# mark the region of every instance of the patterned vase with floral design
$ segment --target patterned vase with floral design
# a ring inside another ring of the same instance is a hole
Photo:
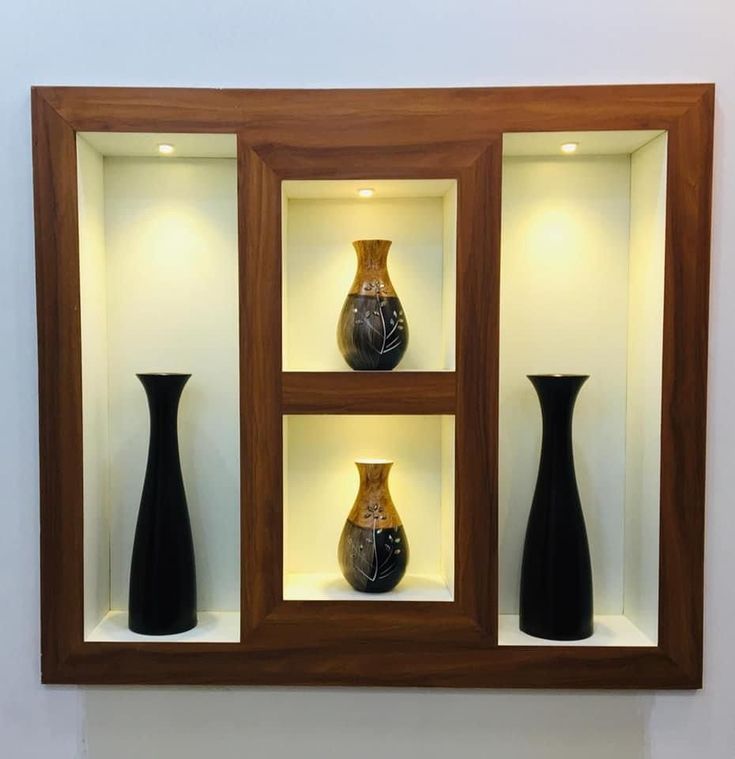
[[[387,257],[392,242],[387,240],[358,240],[353,243],[358,259],[357,272],[342,309],[338,324],[337,335],[339,348],[348,365],[354,370],[390,370],[396,367],[405,353],[408,343],[408,325],[399,299],[396,294],[387,271]]]
[[[353,588],[361,592],[380,593],[393,590],[405,574],[409,557],[409,548],[404,529],[388,488],[388,475],[393,462],[386,460],[357,460],[356,464],[360,479],[359,491],[341,534],[338,551],[338,558],[343,575]]]

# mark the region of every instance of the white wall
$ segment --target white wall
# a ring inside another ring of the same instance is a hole
[[[381,729],[393,752],[408,757],[502,757],[510,759],[565,758],[731,759],[735,739],[735,667],[731,632],[735,625],[732,476],[735,441],[735,353],[735,179],[735,156],[730,137],[735,116],[735,69],[731,63],[735,8],[721,0],[594,3],[583,1],[410,0],[399,4],[391,0],[325,0],[321,3],[263,0],[212,4],[132,1],[121,7],[83,0],[70,4],[34,0],[0,5],[0,147],[3,157],[0,175],[0,341],[0,509],[4,518],[0,532],[2,629],[0,633],[0,732],[4,754],[17,759],[32,757],[114,759],[131,756],[186,759],[203,756],[319,757],[336,751],[357,758],[374,756],[374,715],[380,715]],[[698,693],[569,693],[268,689],[166,689],[41,687],[39,683],[37,416],[29,87],[32,83],[233,86],[399,86],[692,81],[718,82],[709,398],[708,529],[705,690]]]

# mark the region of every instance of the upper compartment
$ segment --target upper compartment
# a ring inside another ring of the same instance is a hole
[[[454,370],[455,364],[456,255],[457,182],[449,179],[385,180],[367,178],[362,180],[291,180],[282,182],[283,215],[283,370],[288,371],[352,371],[338,347],[338,322],[355,279],[359,261],[352,242],[363,240],[390,240],[386,267],[394,292],[384,289],[385,298],[376,291],[377,300],[369,298],[370,277],[366,278],[349,310],[378,341],[366,360],[371,368],[390,368],[390,362],[379,362],[400,348],[395,335],[408,333],[408,345],[395,371],[427,371]],[[397,307],[392,297],[398,297],[402,308]]]

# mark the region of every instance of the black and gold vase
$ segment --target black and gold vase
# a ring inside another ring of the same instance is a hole
[[[579,390],[588,377],[584,375],[533,375],[528,377],[536,389],[541,406],[543,429],[539,470],[525,537],[521,576],[520,607],[520,629],[528,634],[541,638],[557,640],[576,640],[590,637],[593,632],[593,589],[590,557],[584,518],[576,481],[573,456],[572,419],[574,406]]]
[[[342,309],[338,323],[337,334],[339,348],[348,365],[354,370],[390,370],[396,367],[405,353],[408,343],[408,326],[402,307],[391,282],[387,269],[387,257],[392,242],[387,240],[358,240],[353,243],[358,259],[357,272]]]
[[[197,614],[195,561],[192,535],[179,455],[177,423],[179,399],[190,374],[138,374],[147,396],[150,415],[150,438],[147,464],[136,529],[131,563],[129,593],[129,629],[135,632],[150,635],[165,635],[183,632],[197,626]]]
[[[409,558],[409,548],[405,533],[388,488],[388,475],[393,462],[380,460],[357,460],[356,464],[360,479],[359,491],[341,534],[338,550],[338,557],[342,573],[353,588],[361,592],[380,593],[392,590],[404,576]]]

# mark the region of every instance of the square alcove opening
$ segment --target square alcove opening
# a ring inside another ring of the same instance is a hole
[[[384,415],[290,415],[284,417],[284,600],[405,601],[452,601],[454,580],[454,417],[435,415],[396,416]],[[403,526],[410,553],[406,575],[394,589],[386,593],[365,593],[354,590],[341,574],[337,553],[341,533],[358,492],[359,479],[355,461],[360,459],[379,459],[393,461],[388,482],[389,489]]]
[[[573,424],[575,468],[589,542],[594,585],[595,633],[581,645],[656,646],[658,633],[658,587],[662,361],[667,135],[659,131],[505,134],[504,139],[502,206],[499,443],[499,641],[501,645],[556,645],[521,633],[518,626],[518,603],[524,536],[538,470],[542,428],[539,403],[527,374],[589,374],[577,398]]]
[[[235,135],[215,134],[79,133],[77,138],[84,485],[84,634],[87,641],[239,641],[240,558],[239,531],[240,520],[237,175]],[[127,602],[131,555],[148,451],[149,423],[146,395],[136,373],[165,372],[192,374],[181,395],[178,423],[180,457],[192,526],[197,572],[199,623],[192,631],[173,636],[149,637],[131,633],[127,627]]]
[[[401,303],[410,332],[407,350],[396,371],[427,371],[454,370],[455,364],[456,234],[457,184],[453,179],[366,180],[290,180],[282,182],[283,300],[283,367],[285,371],[351,371],[338,349],[336,336],[339,316],[356,272],[356,254],[352,244],[355,240],[382,239],[391,241],[387,270]]]

